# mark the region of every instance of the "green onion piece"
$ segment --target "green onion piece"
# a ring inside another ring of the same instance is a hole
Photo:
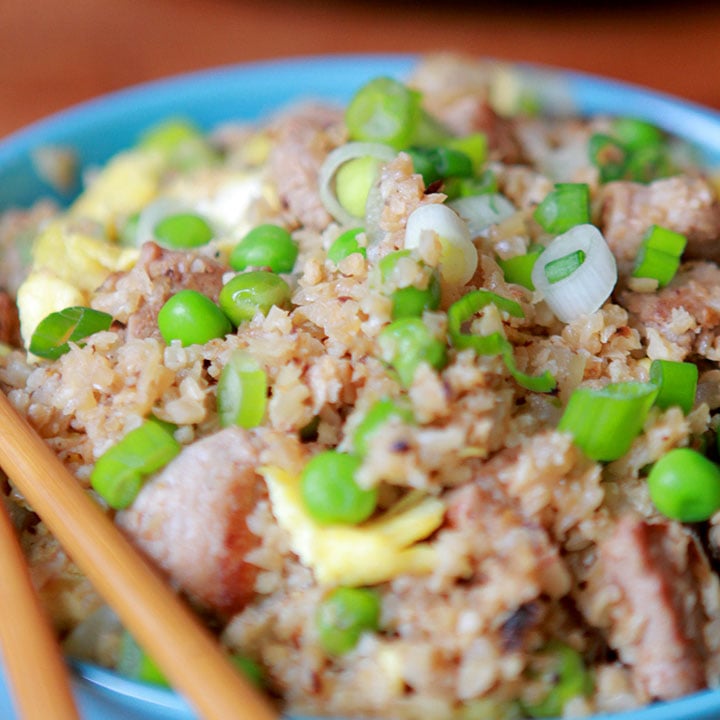
[[[316,615],[316,625],[320,642],[325,651],[333,655],[341,655],[350,651],[355,647],[363,633],[379,630],[381,608],[379,595],[374,590],[363,588],[340,587],[331,591],[318,607]]]
[[[231,355],[227,363],[222,370],[217,385],[217,409],[221,426],[225,427],[235,425],[248,429],[259,426],[262,422],[266,410],[268,386],[266,373],[254,357],[247,352],[237,349]]]
[[[427,310],[435,310],[439,307],[441,299],[441,287],[437,273],[433,271],[426,289],[422,289],[412,286],[400,288],[391,294],[392,306],[392,319],[395,320],[406,317],[420,317]]]
[[[652,362],[650,370],[650,381],[658,387],[658,394],[654,403],[663,410],[673,406],[679,406],[686,415],[691,411],[695,401],[698,377],[698,368],[694,363],[670,361],[657,359]]]
[[[402,318],[391,323],[382,330],[378,338],[378,342],[382,359],[392,366],[397,373],[401,383],[407,388],[411,385],[417,368],[423,363],[427,363],[436,370],[441,370],[447,363],[447,351],[445,343],[435,337],[425,323],[419,318]]]
[[[446,147],[425,148],[421,147],[410,147],[406,151],[412,159],[415,172],[421,174],[426,187],[433,183],[448,177],[461,177],[468,178],[473,176],[473,163],[470,157],[463,152]]]
[[[399,150],[414,144],[425,145],[440,145],[450,137],[450,133],[422,109],[420,93],[410,89],[398,81],[388,77],[379,77],[372,80],[358,90],[347,107],[345,119],[349,134],[351,140],[377,142],[389,145]]]
[[[460,151],[465,155],[470,158],[474,174],[480,174],[487,159],[488,153],[488,141],[486,133],[473,133],[466,136],[452,138],[446,142],[446,147],[452,150]]]
[[[358,227],[346,231],[336,238],[336,239],[329,248],[327,254],[328,259],[337,264],[350,255],[355,253],[359,253],[366,258],[366,249],[358,244],[357,236],[364,232],[364,228]]]
[[[390,279],[398,263],[403,258],[412,256],[412,250],[398,250],[390,253],[381,258],[377,265],[380,272],[380,277],[382,282],[385,283]]]
[[[504,277],[507,282],[520,285],[530,290],[536,290],[532,281],[532,270],[542,250],[536,250],[523,255],[514,256],[505,260],[498,258],[497,263],[503,271]]]
[[[633,277],[656,278],[660,287],[664,287],[673,279],[679,267],[681,257],[687,242],[686,236],[654,224],[648,230],[644,236],[636,257]]]
[[[628,157],[628,152],[624,145],[608,135],[597,133],[590,137],[588,149],[590,161],[600,172],[600,181],[604,183],[624,178]]]
[[[94,490],[114,509],[124,509],[132,503],[142,486],[145,476],[155,472],[163,467],[180,452],[180,445],[164,426],[150,418],[140,426],[126,434],[118,443],[107,450],[97,461],[91,474],[90,481]]]
[[[649,183],[656,179],[672,175],[675,170],[664,146],[648,146],[638,148],[630,153],[626,167],[625,177],[630,180],[641,183]]]
[[[358,218],[363,218],[366,213],[366,205],[370,190],[377,176],[381,163],[377,158],[370,156],[354,158],[340,166],[335,175],[335,186],[336,196],[341,206],[352,216]]]
[[[229,259],[230,266],[237,271],[242,271],[251,267],[268,268],[275,273],[289,273],[293,270],[299,250],[289,231],[283,227],[273,224],[267,223],[256,226],[248,232],[232,250]]]
[[[575,444],[590,458],[597,461],[611,461],[619,458],[627,452],[636,436],[641,432],[648,413],[658,394],[657,386],[651,383],[625,382],[610,384],[601,389],[579,388],[573,392],[557,428],[573,435]]]
[[[508,370],[518,384],[527,389],[536,392],[549,392],[555,388],[556,384],[554,377],[547,371],[537,376],[532,376],[521,371],[517,368],[511,343],[499,331],[483,336],[463,332],[463,325],[488,304],[493,304],[499,309],[515,317],[525,317],[522,309],[518,303],[486,290],[477,290],[467,294],[453,304],[448,310],[448,332],[452,345],[460,350],[470,348],[480,355],[501,355]]]
[[[551,641],[531,663],[529,670],[532,675],[547,681],[547,685],[551,688],[540,702],[522,703],[523,708],[528,715],[534,718],[556,718],[560,717],[567,702],[576,697],[590,695],[594,687],[594,683],[581,655],[571,647],[558,641]]]
[[[353,437],[353,446],[355,451],[360,457],[364,457],[369,451],[372,438],[389,420],[396,419],[406,424],[413,424],[415,420],[412,411],[408,406],[400,404],[391,398],[383,398],[372,405],[356,428]]]
[[[663,141],[663,136],[662,131],[655,126],[645,121],[639,119],[627,117],[620,117],[614,119],[611,124],[611,134],[628,149],[633,150],[660,145]]]
[[[567,278],[579,268],[585,260],[585,253],[580,249],[569,254],[547,263],[544,268],[545,275],[549,283],[553,284]]]
[[[249,680],[251,684],[259,689],[265,688],[265,681],[262,668],[257,662],[247,656],[234,653],[229,656],[229,661]]]
[[[49,314],[38,325],[32,335],[29,347],[29,352],[39,357],[55,360],[70,350],[69,342],[73,342],[83,347],[80,341],[97,332],[109,329],[113,320],[112,315],[83,306],[74,306]]]
[[[300,486],[302,499],[307,512],[320,524],[360,524],[374,512],[377,502],[377,489],[362,489],[357,483],[355,476],[361,464],[360,457],[337,451],[329,450],[315,455],[306,465],[301,475]]]
[[[686,523],[706,521],[720,509],[720,467],[701,454],[688,448],[676,448],[663,455],[652,467],[648,476],[648,487],[650,496],[658,511],[667,517]]]
[[[498,190],[497,178],[494,172],[488,169],[484,171],[476,177],[468,178],[449,178],[444,181],[443,191],[448,197],[449,201],[457,199],[461,197],[466,197],[487,194],[496,194]]]
[[[552,190],[535,209],[533,217],[543,228],[547,232],[560,235],[576,225],[590,223],[589,187],[585,183],[557,183]]]
[[[121,638],[118,659],[116,667],[119,674],[127,678],[170,688],[170,684],[162,671],[152,658],[148,655],[127,630],[123,630]]]

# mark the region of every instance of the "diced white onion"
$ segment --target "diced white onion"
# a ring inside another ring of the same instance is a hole
[[[573,227],[565,233],[555,238],[539,257],[532,271],[532,280],[536,290],[540,293],[557,317],[562,321],[568,323],[583,315],[596,312],[610,296],[617,281],[617,267],[615,259],[602,234],[596,227],[590,224],[584,224]],[[564,257],[579,250],[585,254],[584,262],[567,277],[552,284],[547,279],[545,268],[550,262]]]
[[[335,193],[334,182],[336,172],[344,164],[353,159],[363,157],[373,157],[383,162],[390,162],[397,154],[393,148],[379,143],[351,142],[338,147],[329,153],[325,159],[320,169],[318,178],[320,198],[325,208],[331,216],[344,225],[361,225],[364,219],[351,214],[340,204]]]
[[[474,275],[478,262],[478,255],[466,222],[459,217],[454,211],[445,205],[437,204],[425,204],[417,208],[409,215],[406,226],[404,246],[408,249],[416,248],[420,245],[423,234],[430,232],[436,233],[442,245],[440,267],[440,274],[445,281],[452,285],[461,286],[468,282]]]
[[[467,222],[471,237],[480,237],[486,235],[490,226],[501,222],[517,212],[515,206],[504,196],[498,193],[492,193],[473,196],[462,197],[447,203],[457,214]]]

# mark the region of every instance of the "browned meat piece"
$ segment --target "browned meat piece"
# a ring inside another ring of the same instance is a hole
[[[135,267],[127,273],[116,273],[110,276],[97,292],[92,302],[93,308],[109,312],[116,320],[127,324],[128,336],[137,338],[160,337],[157,325],[158,312],[169,297],[184,289],[196,290],[216,301],[222,286],[222,277],[227,268],[206,257],[190,252],[165,250],[151,241],[143,245],[140,257]]]
[[[523,162],[522,147],[515,135],[513,120],[502,117],[495,112],[487,100],[478,99],[472,123],[473,130],[487,134],[490,159],[512,164]]]
[[[116,522],[144,552],[162,568],[180,588],[205,606],[219,613],[229,615],[241,610],[253,596],[257,567],[246,561],[246,554],[261,542],[247,527],[247,518],[266,491],[264,483],[254,470],[258,462],[258,453],[248,433],[233,426],[190,445],[143,488],[131,507],[116,516]]]
[[[276,184],[281,201],[288,214],[288,222],[303,225],[316,230],[322,230],[329,222],[330,218],[320,199],[318,188],[318,172],[327,154],[343,141],[341,129],[343,114],[338,110],[320,106],[310,106],[280,118],[274,128],[275,142],[269,158],[272,178]]]
[[[620,301],[628,310],[638,326],[645,328],[644,332],[652,343],[651,333],[656,332],[664,342],[672,344],[674,359],[680,360],[692,352],[717,360],[716,336],[720,331],[720,269],[714,264],[703,262],[685,264],[670,284],[656,293],[639,293],[625,291],[620,294]]]
[[[11,296],[6,292],[0,290],[0,342],[15,346],[20,344],[19,321],[18,310]]]
[[[653,223],[687,236],[688,243],[685,253],[686,258],[720,259],[720,205],[716,193],[707,180],[697,177],[677,176],[655,181],[648,185],[626,182],[614,182],[603,185],[600,191],[601,226],[610,247],[623,268],[627,272],[636,256],[643,234]]]
[[[700,555],[688,531],[677,525],[654,524],[628,517],[621,520],[613,533],[600,545],[600,560],[606,582],[618,588],[620,597],[611,610],[611,627],[610,644],[617,649],[622,660],[632,667],[635,680],[651,698],[666,700],[677,698],[705,687],[706,680],[703,668],[704,645],[702,627],[704,620],[700,590],[691,565]]]

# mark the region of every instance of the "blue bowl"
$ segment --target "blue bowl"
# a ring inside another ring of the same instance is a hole
[[[403,77],[411,70],[417,57],[406,55],[345,55],[290,59],[229,67],[183,75],[114,93],[64,111],[12,135],[0,142],[0,211],[12,207],[28,207],[39,197],[52,197],[64,204],[72,199],[73,191],[63,196],[37,174],[32,159],[33,150],[45,146],[69,146],[75,150],[82,166],[98,165],[123,148],[133,144],[146,127],[169,116],[184,116],[207,130],[226,120],[256,120],[300,98],[314,98],[344,103],[365,80],[381,74]],[[720,113],[654,91],[578,73],[526,66],[548,103],[571,104],[579,114],[607,113],[642,117],[696,145],[708,163],[720,166]],[[126,680],[111,671],[81,663],[72,663],[74,689],[84,720],[192,720],[195,716],[186,702],[172,691]],[[702,692],[675,702],[659,704],[641,710],[604,717],[616,720],[718,720],[720,716],[720,690]],[[17,717],[13,712],[8,689],[0,677],[0,718],[11,720]]]

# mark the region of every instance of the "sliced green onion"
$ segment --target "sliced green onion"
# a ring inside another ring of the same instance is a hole
[[[463,152],[446,147],[436,148],[410,148],[406,150],[412,159],[415,172],[422,175],[424,184],[427,187],[433,183],[448,177],[461,177],[468,178],[473,175],[473,164],[471,158]]]
[[[625,174],[628,157],[628,151],[622,143],[605,134],[598,133],[591,136],[588,148],[590,161],[600,171],[600,181],[604,183],[622,179]]]
[[[408,317],[419,317],[427,310],[436,310],[440,306],[441,296],[441,288],[437,273],[432,273],[427,289],[422,289],[412,286],[400,288],[392,293],[391,297],[392,303],[392,311],[391,316],[393,320]]]
[[[593,691],[594,683],[581,655],[576,650],[565,644],[558,641],[551,641],[530,664],[529,669],[531,675],[545,681],[550,690],[539,702],[522,703],[523,709],[532,718],[557,718],[562,716],[565,705],[572,699],[579,696],[589,696]]]
[[[557,183],[552,190],[535,209],[533,216],[546,232],[554,234],[560,234],[577,225],[590,223],[590,212],[589,189],[588,185],[583,183]]]
[[[618,140],[627,148],[633,150],[650,146],[657,146],[663,142],[663,136],[662,131],[650,123],[636,118],[626,117],[618,117],[613,120],[611,124],[611,131],[613,136]]]
[[[170,687],[168,680],[156,662],[148,655],[127,630],[123,630],[121,638],[118,658],[116,669],[120,675],[135,680],[165,687]]]
[[[652,501],[660,513],[672,519],[686,523],[706,521],[720,509],[720,467],[701,454],[689,448],[676,448],[663,455],[652,467],[648,476],[648,487]]]
[[[633,441],[641,433],[647,415],[659,391],[654,383],[626,382],[610,384],[601,389],[577,388],[571,396],[557,429],[572,434],[575,444],[590,458],[597,461],[610,461],[618,459],[628,451]]]
[[[435,337],[425,323],[419,318],[402,318],[391,323],[382,330],[378,338],[378,342],[382,359],[394,368],[402,384],[407,388],[411,385],[416,371],[420,364],[426,363],[436,370],[442,369],[447,362],[446,347],[445,343]]]
[[[488,152],[488,141],[486,133],[473,133],[468,135],[449,139],[446,143],[446,147],[450,149],[457,150],[463,153],[469,157],[472,163],[473,172],[478,175],[483,171],[483,166],[487,160]]]
[[[443,191],[447,196],[450,202],[460,198],[488,194],[493,194],[498,192],[498,187],[497,178],[494,172],[488,169],[484,171],[476,177],[468,178],[449,178],[444,182]]]
[[[338,199],[336,192],[335,179],[340,168],[347,163],[359,158],[373,158],[381,163],[387,163],[394,159],[396,153],[390,146],[377,143],[365,142],[350,142],[331,151],[324,160],[319,172],[318,181],[318,187],[321,201],[329,214],[343,225],[354,226],[364,219],[364,212],[356,216],[347,210]]]
[[[499,223],[514,215],[517,211],[514,205],[504,196],[495,192],[485,194],[462,197],[447,203],[468,225],[468,229],[472,238],[485,236],[489,227]]]
[[[355,253],[359,253],[366,258],[366,249],[360,245],[357,240],[357,236],[365,231],[362,227],[357,227],[346,231],[336,238],[336,239],[329,248],[327,254],[328,259],[337,264],[350,255]]]
[[[573,273],[582,265],[585,260],[585,253],[580,249],[565,256],[561,257],[546,264],[544,269],[546,278],[551,285],[565,279]]]
[[[257,662],[247,656],[234,653],[229,656],[229,660],[250,682],[255,687],[261,689],[265,688],[265,681],[262,668]]]
[[[223,368],[218,381],[217,394],[217,409],[221,426],[225,427],[235,425],[248,429],[261,425],[265,412],[268,392],[267,375],[255,358],[244,350],[236,350],[231,355],[227,363]]]
[[[576,226],[554,239],[539,257],[532,271],[532,281],[536,289],[543,297],[557,317],[562,321],[568,323],[584,315],[596,312],[611,294],[617,281],[617,267],[615,259],[600,231],[592,225],[586,224]],[[579,251],[584,252],[584,260],[575,271],[564,278],[551,283],[546,275],[546,266],[554,261],[568,256]]]
[[[509,283],[518,284],[530,290],[536,290],[532,280],[532,271],[537,260],[541,253],[540,249],[523,255],[514,256],[505,260],[498,258],[497,263],[503,272],[505,280]]]
[[[453,304],[448,310],[448,332],[452,345],[459,349],[473,349],[478,355],[501,355],[507,368],[517,383],[529,390],[537,392],[549,392],[555,388],[556,382],[552,375],[547,371],[538,376],[532,376],[518,370],[515,360],[512,345],[500,331],[483,336],[464,332],[463,325],[485,306],[491,304],[514,317],[525,317],[522,309],[518,303],[486,290],[477,290],[467,294]]]
[[[440,273],[444,281],[454,286],[464,285],[473,277],[478,263],[478,254],[467,225],[451,208],[440,204],[430,203],[418,206],[409,216],[406,225],[404,245],[406,249],[413,249],[420,246],[421,239],[426,232],[436,232],[441,245]]]
[[[632,152],[628,159],[626,170],[626,178],[639,183],[649,183],[656,179],[670,176],[675,172],[667,151],[664,146],[649,146],[638,148]]]
[[[52,313],[44,318],[38,325],[32,335],[29,347],[29,352],[39,357],[55,360],[70,350],[69,343],[73,342],[82,347],[82,340],[95,333],[109,329],[113,320],[112,316],[107,313],[81,306],[74,306]]]
[[[336,196],[339,203],[351,216],[359,218],[364,217],[369,192],[377,176],[381,162],[372,156],[356,157],[341,165],[336,172],[335,181]]]
[[[636,257],[633,276],[656,279],[660,287],[667,285],[674,277],[679,267],[682,254],[687,242],[686,236],[654,224],[648,230],[644,236]]]
[[[126,508],[132,503],[139,492],[146,476],[162,468],[180,452],[180,446],[171,433],[166,430],[164,426],[151,419],[125,435],[118,443],[107,450],[97,461],[91,473],[90,481],[93,488],[112,508],[120,510]]]
[[[383,143],[399,150],[414,144],[423,145],[439,145],[450,137],[450,133],[422,109],[420,93],[389,77],[379,77],[370,81],[358,90],[347,107],[345,118],[350,138],[359,141]]]
[[[695,401],[698,377],[698,367],[694,363],[670,361],[657,359],[652,362],[650,370],[650,381],[658,387],[658,394],[654,403],[663,410],[673,406],[679,406],[686,415],[691,411]]]

